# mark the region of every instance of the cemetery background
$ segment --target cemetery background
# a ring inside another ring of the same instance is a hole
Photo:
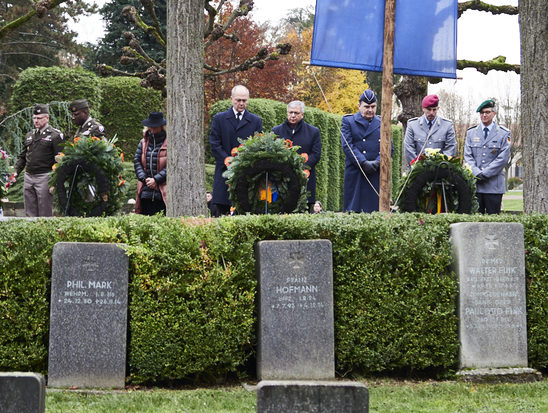
[[[136,384],[255,376],[255,276],[253,248],[257,241],[280,239],[329,239],[333,245],[336,373],[345,377],[363,374],[425,375],[431,377],[449,377],[458,365],[458,343],[456,307],[457,282],[451,268],[449,225],[456,222],[521,222],[525,228],[528,328],[528,356],[530,366],[545,372],[548,365],[548,328],[546,318],[548,279],[548,218],[544,215],[505,215],[490,217],[462,215],[380,214],[363,215],[326,213],[318,215],[256,216],[225,218],[211,221],[203,218],[174,219],[130,216],[95,219],[61,218],[29,222],[21,220],[3,222],[0,237],[0,330],[0,370],[47,372],[48,317],[52,250],[56,242],[103,242],[126,243],[129,257],[128,360],[127,383]]]

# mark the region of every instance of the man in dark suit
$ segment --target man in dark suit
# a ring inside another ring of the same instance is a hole
[[[308,199],[309,211],[315,203],[316,183],[316,176],[315,165],[319,162],[321,155],[321,141],[319,129],[303,121],[305,106],[303,102],[299,101],[291,101],[287,107],[287,119],[283,124],[276,126],[272,129],[273,133],[282,138],[291,140],[294,145],[300,146],[297,152],[300,154],[307,154],[305,164],[310,167],[310,174],[307,185],[307,190],[311,193]]]
[[[228,190],[226,183],[226,179],[221,175],[227,168],[227,164],[230,158],[232,149],[239,146],[238,138],[246,139],[258,132],[262,132],[262,122],[261,118],[246,110],[247,104],[249,97],[249,91],[245,86],[237,85],[232,90],[231,97],[232,107],[226,111],[216,114],[213,119],[209,138],[212,152],[216,162],[213,186],[213,196],[211,202],[211,212],[212,216],[217,217],[228,214],[230,210],[231,203],[229,199]]]

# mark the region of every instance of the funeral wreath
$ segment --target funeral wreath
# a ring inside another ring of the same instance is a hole
[[[226,159],[227,170],[223,173],[229,187],[229,196],[238,213],[280,213],[303,212],[307,207],[307,197],[306,184],[310,171],[304,163],[306,159],[306,154],[299,155],[296,150],[300,147],[293,146],[291,141],[282,139],[271,133],[264,134],[260,133],[246,140],[238,140],[241,144],[232,150],[231,156]]]
[[[401,193],[397,202],[400,212],[415,212],[438,213],[444,212],[465,213],[475,213],[479,209],[475,195],[476,187],[476,179],[468,165],[463,166],[459,157],[449,157],[436,149],[426,149],[426,151],[413,161],[408,176],[403,175]]]
[[[84,138],[78,137],[64,145],[63,152],[57,155],[50,179],[50,185],[54,187],[56,192],[55,201],[56,208],[60,214],[68,216],[94,216],[113,215],[121,209],[122,198],[129,186],[121,175],[123,167],[123,154],[115,144],[116,139],[108,140],[95,137]]]

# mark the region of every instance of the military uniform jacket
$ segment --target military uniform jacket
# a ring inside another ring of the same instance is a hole
[[[484,139],[483,124],[467,129],[466,138],[464,148],[464,160],[472,169],[473,174],[480,179],[476,182],[476,192],[481,193],[503,194],[506,191],[504,169],[508,162],[510,154],[510,131],[503,127],[494,123],[486,139]]]
[[[366,161],[372,161],[380,159],[380,133],[381,121],[380,117],[375,115],[369,122],[359,112],[352,115],[343,116],[341,127],[341,142],[345,157],[345,166],[343,200],[343,211],[366,212],[378,211],[379,199],[377,193],[379,189],[379,170],[368,175],[369,182],[364,177],[358,165]]]
[[[243,112],[242,119],[238,121],[231,106],[227,111],[218,113],[214,116],[209,137],[212,153],[215,159],[215,168],[212,199],[212,204],[231,205],[229,198],[226,182],[226,180],[221,174],[227,169],[224,163],[225,158],[231,156],[231,149],[239,146],[238,138],[245,139],[254,136],[255,132],[262,132],[262,121],[260,117],[246,110]]]
[[[47,125],[42,131],[33,130],[27,134],[24,143],[24,147],[18,158],[15,167],[15,172],[19,175],[26,166],[26,171],[30,174],[41,174],[51,172],[53,164],[55,163],[55,156],[63,150],[60,145],[63,141],[63,134],[59,130]]]
[[[104,126],[95,120],[90,117],[84,123],[77,131],[74,137],[96,137],[101,138],[106,136],[105,130]]]
[[[437,116],[434,120],[431,128],[428,127],[428,121],[425,115],[420,116],[422,117],[413,118],[408,121],[404,141],[404,148],[405,158],[408,165],[414,159],[427,148],[438,149],[444,154],[448,156],[456,156],[457,145],[453,123],[449,120]]]
[[[301,147],[296,151],[300,154],[305,153],[309,156],[305,164],[311,168],[306,190],[311,193],[307,201],[309,203],[315,203],[316,183],[316,174],[315,165],[319,162],[321,155],[321,139],[319,129],[301,120],[293,130],[287,121],[280,125],[274,127],[272,130],[276,135],[285,139],[289,139],[295,145]]]

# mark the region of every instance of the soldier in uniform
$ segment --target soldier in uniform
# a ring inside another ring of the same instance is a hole
[[[421,117],[412,118],[408,121],[404,141],[404,151],[407,164],[410,166],[411,162],[423,153],[426,148],[439,149],[444,154],[448,156],[455,156],[457,147],[454,127],[452,122],[437,115],[439,99],[437,95],[427,95],[422,102],[422,109],[424,113]]]
[[[345,157],[344,187],[343,194],[343,212],[371,212],[379,210],[379,198],[378,194],[380,174],[379,168],[380,164],[380,136],[381,118],[376,115],[377,101],[375,93],[367,88],[359,98],[358,113],[342,117],[341,132],[341,142]]]
[[[63,141],[63,133],[49,125],[49,115],[48,106],[44,104],[36,104],[33,111],[33,121],[35,129],[26,135],[23,149],[18,158],[15,167],[14,180],[26,168],[24,179],[24,203],[25,215],[28,217],[53,216],[53,196],[48,187],[49,174],[55,162],[55,157],[61,150],[60,145]]]
[[[503,193],[506,191],[504,169],[508,162],[510,154],[511,139],[509,130],[496,124],[493,120],[497,112],[495,101],[490,99],[481,103],[477,110],[480,114],[481,123],[467,130],[464,148],[464,160],[471,168],[473,173],[478,179],[476,186],[476,195],[478,200],[480,213],[495,214],[500,213]]]
[[[74,137],[99,137],[97,138],[105,137],[105,127],[91,117],[89,113],[89,107],[87,99],[80,99],[72,102],[69,107],[71,112],[72,120],[79,128]]]

